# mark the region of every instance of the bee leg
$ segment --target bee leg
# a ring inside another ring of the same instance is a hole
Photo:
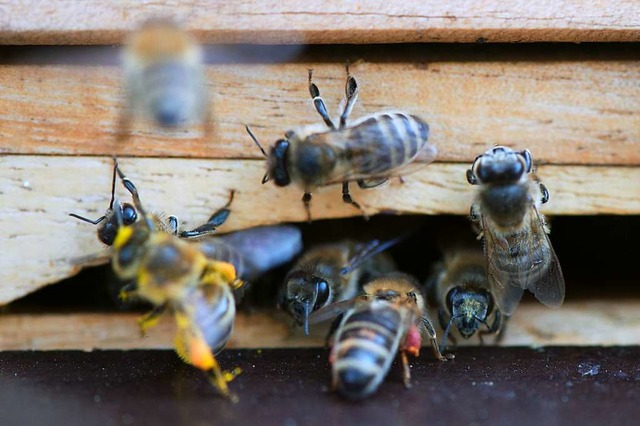
[[[500,311],[496,311],[494,320],[490,327],[486,330],[482,330],[478,332],[479,337],[482,345],[484,344],[483,336],[500,332],[501,324],[501,315]],[[497,344],[498,337],[496,338],[496,342]],[[500,334],[497,335],[500,336]]]
[[[342,197],[344,202],[348,204],[350,204],[361,211],[365,218],[368,219],[368,217],[364,210],[357,202],[353,201],[350,195],[349,190],[349,183],[350,182],[346,181],[342,183]]]
[[[339,125],[341,129],[345,127],[347,119],[351,112],[357,100],[358,94],[358,86],[355,78],[350,75],[349,70],[349,64],[347,61],[346,66],[346,70],[347,78],[345,88],[345,96],[346,96],[344,109],[340,117],[340,125]]]
[[[324,346],[329,348],[331,339],[338,328],[345,314],[341,314],[335,318],[331,325],[325,338]]]
[[[145,337],[148,330],[158,324],[162,316],[166,311],[167,307],[165,304],[160,306],[156,307],[151,311],[146,314],[137,320],[141,335],[141,337]]]
[[[325,123],[330,129],[335,130],[336,128],[334,124],[328,114],[326,106],[323,100],[320,95],[320,92],[318,88],[312,81],[312,76],[313,70],[309,68],[309,75],[308,79],[309,91],[313,101],[314,107],[320,115]]]
[[[306,192],[303,194],[302,201],[303,202],[307,215],[307,219],[310,224],[312,222],[310,210],[310,204],[312,197],[311,193]]]
[[[508,323],[509,317],[507,316],[501,316],[500,324],[495,328],[497,328],[496,337],[494,343],[495,344],[500,344],[504,338],[506,331]]]
[[[212,233],[227,220],[231,212],[229,208],[233,200],[235,192],[233,189],[230,193],[229,200],[226,205],[216,211],[213,214],[206,223],[193,229],[193,230],[181,232],[179,236],[182,238],[193,238]]]
[[[405,388],[411,388],[411,375],[410,368],[406,351],[402,350],[401,349],[400,353],[403,369],[403,380]]]
[[[548,190],[545,185],[538,181],[538,183],[541,193],[541,201],[540,199],[541,204],[546,204],[549,200],[550,196]]]
[[[171,215],[168,219],[168,226],[169,230],[172,235],[176,236],[178,235],[178,231],[179,225],[178,218],[175,216]]]
[[[441,354],[437,341],[436,332],[428,318],[423,317],[422,322],[427,333],[429,341],[431,345],[434,355],[438,360],[442,361],[446,361],[454,358],[454,354],[448,354],[444,356]]]
[[[136,282],[131,282],[126,284],[121,288],[119,292],[118,297],[122,302],[125,302],[131,299],[136,297],[137,290],[137,286]]]
[[[229,398],[232,402],[237,403],[238,401],[238,397],[230,392],[227,383],[231,382],[236,377],[243,371],[239,368],[236,368],[230,371],[222,371],[214,357],[214,363],[211,369],[206,372],[207,377],[211,383],[222,396]]]

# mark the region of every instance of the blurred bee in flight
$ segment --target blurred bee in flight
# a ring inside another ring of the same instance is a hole
[[[355,400],[365,398],[375,392],[388,372],[395,356],[399,352],[403,368],[403,380],[406,387],[410,387],[410,370],[407,354],[418,356],[424,335],[429,341],[436,359],[443,361],[447,360],[439,351],[434,328],[427,315],[424,299],[419,289],[417,281],[408,275],[400,273],[392,273],[371,281],[364,286],[364,294],[351,301],[330,305],[313,314],[313,322],[322,321],[342,311],[343,315],[337,319],[330,359],[332,366],[332,386],[344,397]]]
[[[531,291],[539,301],[550,307],[558,307],[563,303],[565,292],[565,283],[559,262],[548,237],[549,229],[542,214],[538,210],[540,205],[549,201],[549,193],[546,188],[532,173],[532,159],[529,150],[517,151],[501,146],[496,146],[476,158],[471,168],[467,172],[467,180],[471,185],[481,185],[470,211],[471,219],[480,226],[479,238],[484,239],[484,253],[490,290],[500,311],[508,316],[514,312],[523,294],[524,289]]]
[[[127,109],[121,118],[119,136],[122,140],[129,136],[132,116],[136,116],[150,120],[160,127],[172,129],[183,127],[194,122],[204,123],[204,135],[206,139],[212,130],[202,54],[199,44],[176,24],[167,20],[153,20],[147,22],[130,36],[122,56],[127,103]]]
[[[344,106],[337,125],[330,118],[317,86],[312,81],[312,70],[309,70],[309,90],[316,110],[325,122],[323,127],[312,125],[289,131],[270,148],[268,155],[247,126],[246,130],[267,159],[267,171],[262,182],[272,179],[278,187],[287,186],[293,181],[305,191],[302,199],[309,220],[311,220],[310,208],[311,194],[316,188],[341,182],[343,202],[350,204],[364,212],[360,205],[351,198],[349,191],[349,182],[356,181],[360,188],[371,188],[381,185],[394,175],[398,177],[434,161],[438,152],[433,144],[428,143],[429,125],[419,117],[402,112],[384,112],[367,115],[347,125],[347,120],[356,102],[358,95],[358,86],[355,78],[350,75],[348,65]],[[414,167],[406,167],[413,162]]]
[[[330,304],[354,298],[361,290],[363,284],[380,275],[395,270],[395,263],[389,255],[382,252],[395,243],[397,240],[382,242],[375,240],[367,244],[358,243],[350,240],[340,242],[320,245],[309,250],[299,259],[285,278],[280,306],[293,316],[298,325],[304,325],[305,334],[308,334],[308,320],[310,313]]]
[[[134,201],[132,207],[138,219],[126,225],[122,214],[130,209],[125,205],[111,201],[109,210],[102,220],[91,221],[76,215],[72,216],[97,224],[106,221],[99,229],[99,236],[114,224],[115,236],[112,240],[112,267],[118,277],[124,280],[135,280],[135,283],[122,291],[122,298],[139,297],[156,307],[138,321],[143,334],[158,322],[162,315],[168,311],[174,315],[177,325],[175,347],[178,354],[185,362],[203,370],[210,381],[223,396],[234,398],[230,393],[227,384],[240,371],[225,372],[220,369],[214,355],[223,348],[231,334],[235,315],[235,302],[232,291],[243,284],[237,278],[234,266],[229,263],[207,258],[197,244],[186,241],[160,227],[157,217],[146,213],[141,203],[136,186],[122,174],[116,163],[115,168],[125,187],[131,194]]]
[[[456,339],[450,332],[453,326],[464,339],[469,339],[477,332],[481,343],[484,343],[483,336],[489,334],[498,334],[499,339],[502,335],[501,331],[506,320],[494,302],[487,277],[484,256],[481,250],[467,249],[459,249],[446,252],[443,261],[436,266],[426,286],[429,294],[431,294],[438,305],[438,316],[440,324],[444,332],[440,350],[446,349],[448,337],[455,343]],[[486,329],[480,330],[483,325]]]

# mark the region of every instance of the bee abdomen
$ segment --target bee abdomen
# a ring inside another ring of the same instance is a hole
[[[352,399],[358,399],[366,397],[375,391],[386,374],[390,364],[398,348],[399,341],[398,336],[400,328],[400,314],[390,306],[379,306],[375,310],[370,307],[358,310],[346,318],[342,326],[333,351],[334,355],[333,372],[336,389],[345,396]]]
[[[183,124],[191,119],[197,109],[197,95],[195,91],[199,90],[194,84],[200,80],[192,66],[179,62],[160,62],[144,69],[142,78],[144,95],[150,112],[154,120],[162,126],[173,127]]]
[[[194,312],[193,317],[194,322],[201,332],[209,346],[215,355],[222,350],[229,338],[232,332],[235,315],[235,301],[231,292],[228,287],[220,287],[220,292],[213,295],[210,300],[198,298],[193,301]]]
[[[410,162],[428,141],[429,131],[428,124],[416,116],[397,112],[378,114],[366,119],[350,128],[347,138],[347,155],[358,173],[366,175],[384,174],[384,172],[394,169]]]

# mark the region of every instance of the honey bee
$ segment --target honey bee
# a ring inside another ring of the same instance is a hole
[[[532,159],[529,150],[517,151],[501,146],[497,146],[476,158],[471,169],[466,172],[469,184],[481,186],[470,212],[471,219],[480,226],[479,238],[483,238],[486,267],[490,290],[500,311],[506,315],[511,315],[517,306],[525,289],[531,291],[539,301],[550,307],[558,307],[563,303],[565,292],[565,283],[559,262],[548,237],[549,229],[542,214],[538,210],[540,205],[549,201],[549,191],[532,173]]]
[[[407,354],[418,356],[423,335],[429,340],[435,357],[442,362],[454,356],[443,357],[438,347],[435,330],[427,315],[425,303],[416,280],[408,275],[396,272],[375,279],[366,284],[363,289],[364,293],[352,301],[330,305],[314,313],[313,322],[322,321],[335,314],[348,309],[338,320],[331,350],[330,361],[332,365],[332,387],[346,398],[355,400],[362,399],[374,393],[388,372],[395,355],[399,352],[403,368],[403,380],[406,387],[410,387],[410,371]]]
[[[235,312],[235,305],[232,290],[241,286],[242,282],[237,278],[235,268],[229,263],[207,258],[196,244],[159,229],[156,217],[146,213],[141,203],[137,189],[124,175],[116,164],[115,168],[125,187],[132,194],[133,206],[140,220],[125,226],[121,213],[123,208],[115,208],[111,210],[117,226],[112,245],[112,267],[117,276],[124,280],[135,280],[135,284],[122,290],[123,299],[135,297],[145,300],[155,306],[153,310],[141,318],[138,323],[143,334],[158,322],[164,313],[169,312],[174,315],[177,326],[175,345],[178,355],[187,363],[204,371],[208,379],[223,396],[236,399],[229,391],[227,383],[240,373],[238,369],[230,372],[221,370],[213,354],[222,349],[231,334]]]
[[[489,334],[500,333],[506,320],[494,302],[487,277],[484,256],[480,250],[464,249],[445,253],[444,261],[436,267],[427,287],[438,304],[438,316],[440,324],[444,331],[441,349],[446,348],[447,339],[450,335],[451,340],[455,342],[455,338],[450,334],[451,326],[455,327],[464,339],[468,339],[478,332],[479,340],[483,343],[483,336]],[[486,330],[479,330],[482,325],[486,326]]]
[[[151,120],[157,125],[163,128],[179,128],[196,121],[205,123],[205,135],[210,131],[209,108],[201,48],[195,40],[176,24],[167,20],[153,20],[146,23],[131,35],[122,56],[128,111],[121,117],[121,138],[128,135],[131,115],[136,115]]]
[[[359,204],[352,200],[349,191],[349,182],[356,181],[360,188],[371,188],[381,185],[391,177],[409,173],[411,169],[431,163],[436,157],[437,151],[434,145],[428,143],[429,125],[419,117],[402,112],[383,112],[365,116],[347,125],[347,120],[358,98],[358,86],[355,78],[350,75],[347,65],[346,97],[338,126],[330,118],[318,88],[312,81],[312,70],[309,70],[309,89],[315,109],[323,119],[325,126],[308,126],[286,132],[284,139],[279,139],[267,154],[249,128],[245,129],[267,159],[267,170],[262,182],[273,179],[276,185],[282,187],[294,182],[304,190],[303,202],[310,221],[311,192],[316,188],[341,182],[343,201],[363,211]],[[414,167],[408,167],[412,162]]]
[[[311,249],[302,256],[287,275],[285,279],[282,299],[280,305],[291,314],[299,325],[304,325],[305,334],[308,334],[308,320],[310,313],[330,304],[354,298],[361,290],[363,284],[378,276],[394,270],[395,266],[393,259],[382,251],[394,244],[396,240],[384,243],[375,240],[366,245],[354,241],[346,240],[338,243],[324,244]]]

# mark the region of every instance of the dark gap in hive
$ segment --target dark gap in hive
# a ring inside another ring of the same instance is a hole
[[[471,44],[451,43],[410,43],[394,45],[391,50],[388,45],[252,45],[247,44],[229,45],[204,45],[205,63],[210,64],[232,64],[236,63],[253,64],[268,63],[341,63],[347,60],[356,63],[359,59],[367,62],[386,63],[408,62],[418,67],[424,67],[430,62],[441,62],[524,61],[528,62],[569,61],[601,61],[638,60],[638,43],[585,43],[578,45],[571,43],[535,43],[525,45],[508,43]],[[0,46],[0,64],[32,65],[119,66],[120,46],[110,46]]]
[[[562,265],[567,285],[567,300],[636,298],[640,297],[640,293],[637,289],[637,243],[640,227],[640,216],[559,216],[551,220],[553,245]],[[347,237],[362,240],[377,239],[389,239],[408,232],[408,237],[390,250],[401,270],[413,274],[423,282],[428,275],[432,264],[440,258],[439,241],[454,241],[464,239],[471,244],[481,244],[476,242],[467,219],[459,216],[405,216],[379,215],[368,221],[358,218],[323,220],[301,225],[306,248],[317,243],[336,241]],[[86,269],[76,276],[42,289],[11,304],[4,309],[11,312],[109,312],[123,308],[116,297],[119,284],[108,265]],[[252,285],[243,301],[242,309],[275,306],[278,288],[290,265],[271,272]]]

